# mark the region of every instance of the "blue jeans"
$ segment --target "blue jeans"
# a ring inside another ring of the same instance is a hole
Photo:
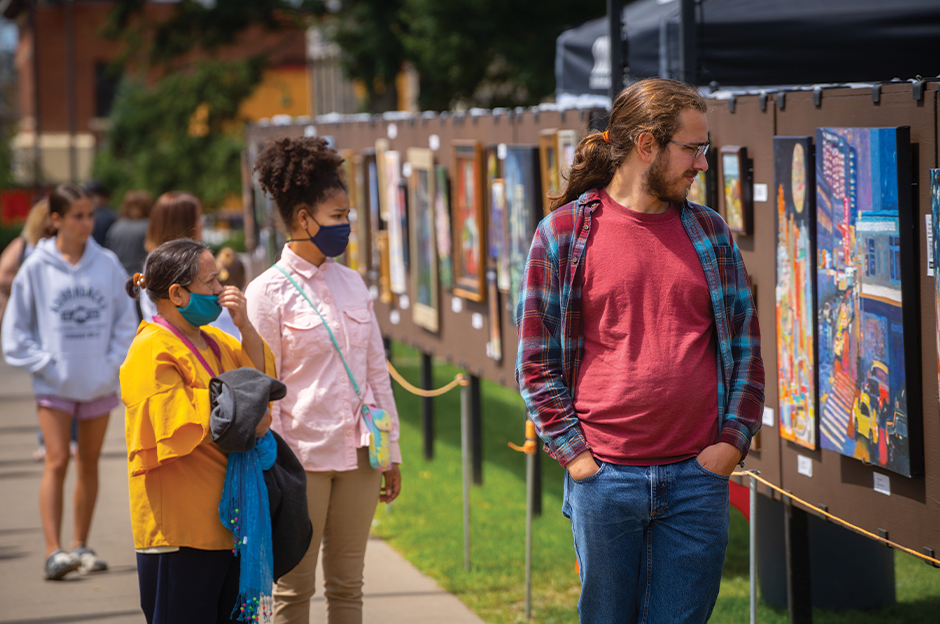
[[[707,621],[717,599],[728,538],[729,516],[728,478],[708,471],[694,458],[674,464],[647,466],[628,466],[599,462],[599,472],[577,482],[566,471],[563,512],[571,521],[582,586],[578,607],[581,624],[631,623],[654,624],[699,624]]]

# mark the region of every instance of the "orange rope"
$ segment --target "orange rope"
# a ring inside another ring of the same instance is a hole
[[[761,477],[751,471],[737,471],[731,474],[734,476],[744,476],[752,478],[766,485],[775,491],[788,498],[856,532],[900,550],[934,565],[940,567],[940,560],[915,551],[854,525],[831,514],[809,503],[773,484]]]
[[[387,361],[387,367],[392,377],[407,391],[415,395],[428,398],[443,395],[458,386],[464,386],[469,385],[469,380],[462,374],[457,374],[453,381],[441,388],[434,390],[423,390],[409,383],[394,367],[391,362]]]

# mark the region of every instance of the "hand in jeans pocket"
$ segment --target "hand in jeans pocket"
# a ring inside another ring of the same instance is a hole
[[[590,451],[585,451],[577,456],[567,464],[566,468],[573,479],[576,481],[584,480],[592,476],[598,472],[600,468]]]

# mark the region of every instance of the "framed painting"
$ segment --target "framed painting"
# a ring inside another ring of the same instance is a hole
[[[377,280],[381,261],[379,248],[377,242],[379,232],[382,228],[380,201],[378,167],[374,150],[366,150],[363,154],[364,195],[367,216],[369,245],[368,249],[368,274],[371,280]]]
[[[931,247],[933,263],[934,289],[935,298],[934,303],[936,330],[937,361],[938,367],[938,384],[940,384],[940,270],[938,270],[938,262],[940,262],[940,169],[930,169],[931,224]]]
[[[357,199],[355,181],[355,166],[354,162],[355,154],[353,150],[344,149],[339,152],[343,159],[341,166],[342,174],[346,185],[350,208],[348,217],[351,227],[349,240],[346,250],[336,259],[353,270],[359,271],[359,241]]]
[[[579,133],[575,130],[558,130],[555,136],[556,148],[556,152],[558,160],[559,174],[559,189],[566,186],[569,176],[571,167],[574,162],[575,151],[579,140]]]
[[[504,292],[510,292],[510,260],[508,244],[506,196],[506,188],[504,179],[498,178],[490,182],[489,204],[490,210],[488,217],[489,243],[489,256],[496,268],[497,280],[497,287]]]
[[[448,177],[446,168],[442,166],[435,166],[434,199],[435,225],[438,256],[439,281],[442,288],[449,290],[453,288],[454,283],[452,251],[452,237]]]
[[[915,224],[911,199],[910,128],[818,128],[816,134],[816,271],[818,358],[819,436],[822,447],[907,476],[920,476],[923,471],[922,406],[920,379],[917,274],[915,263]]]
[[[403,212],[405,207],[401,205],[399,190],[401,175],[400,157],[398,151],[385,151],[384,158],[385,197],[387,201],[388,246],[390,275],[390,287],[392,292],[396,294],[405,294],[407,290],[406,279],[405,250],[404,251],[405,240],[403,228],[405,223]]]
[[[716,172],[717,170],[716,151],[709,151],[706,155],[706,160],[709,168],[705,171],[699,171],[690,187],[687,197],[688,201],[712,208],[713,210],[718,211],[719,207],[717,196]]]
[[[425,148],[410,148],[407,152],[408,161],[411,165],[411,173],[408,186],[412,211],[410,220],[411,268],[413,283],[413,296],[412,307],[414,324],[432,332],[438,332],[440,314],[438,280],[438,257],[436,241],[435,214],[435,207],[432,200],[435,196],[435,177],[434,158],[432,150]]]
[[[751,189],[749,175],[749,165],[745,147],[727,146],[720,149],[720,156],[723,196],[723,215],[729,227],[733,231],[749,235],[752,227],[752,208]]]
[[[499,293],[497,283],[498,279],[496,270],[487,270],[488,311],[489,321],[489,339],[486,346],[486,355],[497,362],[502,361],[501,326],[500,320]]]
[[[778,407],[780,436],[810,449],[816,449],[817,407],[816,382],[815,240],[815,231],[814,154],[812,137],[774,137],[774,185],[776,197],[776,284],[775,293]]]
[[[354,179],[352,183],[355,195],[355,204],[350,197],[351,204],[356,212],[356,223],[353,227],[357,233],[358,245],[358,256],[357,260],[359,273],[364,277],[368,277],[370,269],[370,263],[372,240],[370,233],[369,215],[365,168],[364,168],[365,160],[363,154],[356,154],[353,158]]]
[[[486,297],[485,273],[486,265],[486,234],[484,216],[484,185],[483,156],[480,144],[476,141],[457,140],[452,142],[452,160],[455,172],[452,193],[454,239],[454,294],[475,301],[484,301]]]
[[[385,176],[386,162],[385,155],[389,147],[388,139],[377,139],[375,145],[375,156],[377,164],[377,178],[380,215],[382,220],[387,223],[389,218],[388,199],[386,195],[387,188],[386,175]]]
[[[551,203],[550,196],[558,193],[560,186],[556,139],[557,129],[545,129],[540,132],[539,143],[539,156],[541,175],[541,185],[544,214],[546,215],[551,211],[550,207]]]
[[[524,270],[531,244],[539,221],[542,217],[542,196],[539,178],[539,151],[537,147],[509,146],[507,151],[504,167],[508,232],[510,279],[509,297],[513,311],[512,319],[515,323],[515,313],[519,298]]]

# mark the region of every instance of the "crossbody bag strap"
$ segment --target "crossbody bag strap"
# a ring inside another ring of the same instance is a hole
[[[169,330],[187,346],[210,375],[212,377],[216,377],[213,370],[199,351],[195,347],[191,341],[176,327],[172,324],[159,316],[154,316],[153,321],[157,324]],[[200,330],[202,336],[209,346],[218,360],[222,372],[225,372],[220,350],[220,348],[216,341],[204,331]]]
[[[309,297],[289,273],[286,269],[276,263],[274,267],[281,272],[308,303],[318,315],[327,331],[333,345],[343,364],[349,378],[360,401],[360,407],[365,403],[360,389],[344,357],[332,331],[330,329],[329,325],[316,306]]]

